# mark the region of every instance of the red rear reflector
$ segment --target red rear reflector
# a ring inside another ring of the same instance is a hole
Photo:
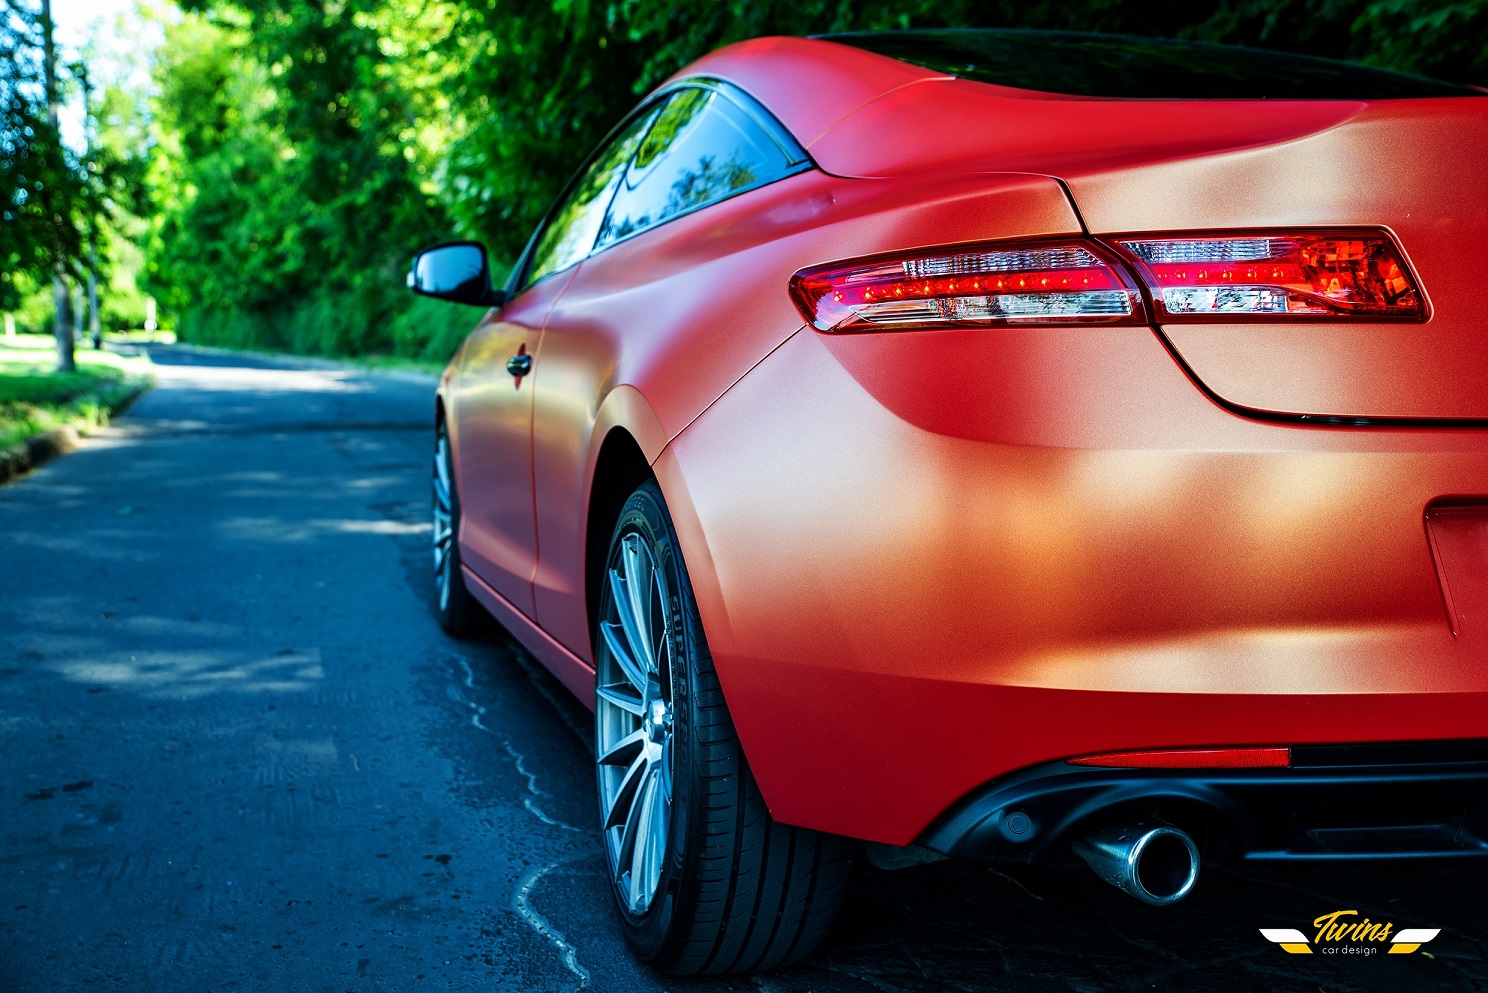
[[[1093,243],[1071,243],[1002,245],[893,258],[838,263],[799,271],[791,280],[791,295],[808,322],[819,330],[834,332],[1021,325],[1105,324],[1145,324],[1147,319],[1136,283],[1121,264],[1105,257],[1105,251]]]
[[[1400,252],[1388,234],[1381,231],[1117,238],[1116,243],[1133,255],[1151,294],[1159,322],[1201,319],[1376,318],[1417,321],[1426,319],[1423,297]]]
[[[1068,759],[1066,763],[1074,765],[1127,768],[1277,768],[1290,766],[1290,749],[1285,747],[1251,747],[1247,748],[1224,748],[1113,752]]]

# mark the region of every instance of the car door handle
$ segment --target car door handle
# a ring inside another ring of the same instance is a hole
[[[531,372],[533,361],[532,356],[524,352],[509,358],[506,362],[506,369],[513,377],[521,377],[527,375]]]

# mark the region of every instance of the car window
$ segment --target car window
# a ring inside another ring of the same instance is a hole
[[[1482,90],[1374,67],[1297,54],[1172,39],[1013,29],[921,29],[822,35],[822,39],[856,47],[969,80],[1047,92],[1109,98],[1186,99],[1324,99],[1361,100],[1482,95]]]
[[[738,104],[712,88],[687,87],[674,93],[660,112],[612,202],[597,242],[599,248],[655,225],[671,217],[782,176],[793,164],[781,146]]]
[[[523,285],[528,286],[550,274],[565,269],[587,256],[593,247],[610,201],[640,143],[656,114],[653,110],[639,116],[593,159],[554,210],[538,239]]]

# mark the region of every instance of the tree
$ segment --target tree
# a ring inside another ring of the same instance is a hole
[[[59,370],[74,369],[70,317],[71,309],[65,278],[75,273],[82,248],[82,220],[91,204],[86,176],[74,154],[61,142],[58,116],[60,86],[51,29],[50,0],[42,0],[40,11],[33,11],[19,0],[4,0],[0,12],[0,194],[5,197],[0,216],[5,236],[0,242],[4,268],[0,273],[0,301],[11,307],[19,292],[19,280],[28,278],[37,284],[53,281]]]
[[[592,0],[505,0],[461,5],[461,34],[467,51],[451,48],[448,55],[465,60],[454,102],[469,126],[448,150],[450,208],[466,230],[490,237],[509,254],[518,250],[578,161],[641,96],[687,63],[721,45],[751,37],[919,27],[1010,27],[1172,36],[1267,47],[1359,61],[1466,82],[1488,83],[1488,1],[1468,0],[1228,0],[1212,5],[1163,0],[1132,4],[1106,0]]]
[[[400,269],[419,244],[455,236],[478,238],[513,260],[582,158],[643,95],[688,62],[721,45],[753,36],[909,27],[990,26],[1153,34],[1262,46],[1356,60],[1468,82],[1488,83],[1488,0],[1224,0],[1212,6],[1165,0],[1137,4],[1108,0],[204,0],[185,0],[193,13],[169,27],[159,58],[152,182],[155,210],[148,260],[150,286],[191,335],[221,343],[328,353],[431,349],[444,340],[430,322],[461,320],[451,308],[432,310],[398,292]]]
[[[401,61],[400,26],[390,23],[383,5],[324,5],[308,0],[248,0],[192,13],[168,26],[157,72],[157,151],[152,183],[160,210],[149,261],[149,288],[181,315],[178,329],[199,340],[327,353],[391,350],[393,321],[406,306],[401,277],[411,245],[448,236],[449,220],[427,186],[431,157],[421,155],[414,138],[438,114],[417,107],[405,84],[424,70]]]
[[[72,303],[66,280],[78,279],[86,269],[106,276],[109,259],[106,242],[95,251],[86,247],[119,210],[138,205],[141,173],[137,150],[132,153],[115,140],[95,148],[99,131],[92,103],[85,108],[89,147],[83,156],[63,143],[58,122],[60,106],[71,87],[81,84],[86,91],[88,70],[84,62],[61,63],[52,40],[49,0],[34,10],[23,0],[0,0],[0,310],[16,307],[23,292],[51,282],[59,369],[73,369]],[[103,94],[111,128],[118,129],[119,88],[108,86]]]
[[[4,0],[0,8],[0,197],[0,221],[5,235],[0,241],[0,300],[7,308],[16,302],[18,275],[47,279],[58,263],[77,256],[80,240],[72,218],[73,206],[82,193],[75,162],[63,147],[47,99],[47,76],[42,56],[45,49],[44,17],[16,0]]]

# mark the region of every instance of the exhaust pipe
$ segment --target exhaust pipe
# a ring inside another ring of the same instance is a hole
[[[1200,861],[1197,846],[1187,833],[1173,826],[1138,822],[1093,831],[1073,843],[1074,850],[1100,878],[1149,905],[1166,906],[1182,900],[1191,890],[1197,879]]]

